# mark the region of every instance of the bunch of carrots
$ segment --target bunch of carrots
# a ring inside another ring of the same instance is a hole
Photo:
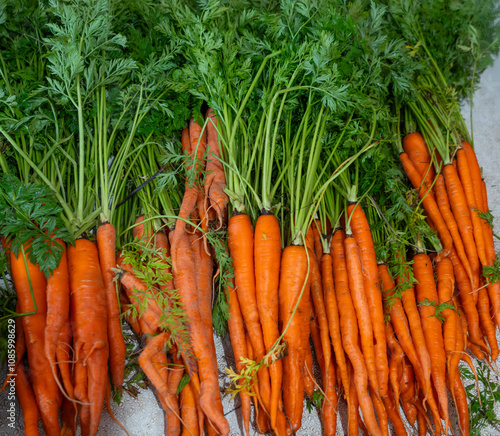
[[[96,435],[104,403],[109,409],[110,391],[110,376],[116,387],[123,384],[125,364],[125,344],[121,329],[119,308],[112,270],[116,265],[113,228],[106,224],[98,228],[97,244],[87,239],[78,239],[66,249],[64,242],[55,241],[64,248],[59,265],[47,279],[38,266],[32,263],[26,254],[30,249],[29,245],[24,246],[17,256],[9,248],[9,240],[4,239],[2,243],[9,253],[12,277],[17,295],[17,313],[24,314],[16,322],[16,367],[17,377],[16,388],[23,412],[26,434],[38,434],[38,422],[40,418],[46,435],[75,435],[78,418],[84,435]],[[26,352],[28,361],[28,369],[24,367],[23,358]]]

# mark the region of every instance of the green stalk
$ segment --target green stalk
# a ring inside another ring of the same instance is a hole
[[[80,75],[78,74],[76,79],[77,83],[77,98],[78,104],[77,108],[78,114],[79,136],[79,154],[78,159],[79,163],[78,172],[78,192],[77,217],[78,223],[82,223],[84,215],[83,213],[84,201],[84,178],[85,156],[84,126],[83,115],[83,111],[80,84]]]

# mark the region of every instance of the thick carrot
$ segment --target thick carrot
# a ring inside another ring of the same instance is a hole
[[[371,321],[372,316],[365,292],[361,260],[359,254],[359,250],[354,236],[347,234],[344,243],[349,283],[349,288],[352,295],[352,299],[356,313],[364,359],[368,373],[368,378],[374,394],[379,395],[380,391],[379,387],[375,362],[375,356],[373,338],[373,325]],[[361,404],[361,399],[357,393]]]
[[[195,393],[191,383],[188,383],[182,390],[180,394],[180,403],[181,417],[183,422],[183,426],[181,436],[199,436],[200,434],[198,423],[198,415],[197,410]]]
[[[360,205],[352,204],[348,208],[347,212],[350,217],[350,226],[359,250],[359,254],[362,266],[362,272],[364,288],[372,323],[374,343],[375,363],[377,374],[377,381],[380,395],[385,395],[388,388],[388,383],[389,371],[387,357],[387,346],[385,336],[384,320],[382,296],[379,280],[375,250],[371,233],[367,219]]]
[[[467,256],[470,264],[473,276],[473,288],[476,289],[479,287],[479,280],[480,268],[478,254],[474,239],[473,226],[466,196],[457,171],[453,165],[446,165],[443,169],[448,196],[454,216],[458,225]]]
[[[463,310],[467,319],[468,329],[471,341],[485,351],[488,351],[486,344],[484,342],[483,335],[480,328],[479,316],[474,297],[471,283],[468,279],[462,264],[459,259],[454,250],[451,250],[449,257],[453,264],[454,271],[456,282],[459,292]]]
[[[441,322],[435,316],[436,308],[431,305],[422,305],[422,303],[431,302],[438,304],[438,297],[434,278],[434,274],[430,259],[426,254],[417,254],[414,258],[414,272],[417,283],[416,288],[423,331],[425,336],[427,346],[431,360],[431,367],[432,379],[437,392],[439,404],[445,423],[445,433],[449,427],[448,404],[448,400],[446,390],[446,356],[444,348],[443,337]],[[435,423],[436,426],[440,423]]]
[[[28,436],[38,436],[39,434],[38,424],[39,418],[39,411],[32,385],[30,382],[23,362],[22,362],[17,366],[16,373],[17,371],[15,387],[16,394],[22,410],[24,426],[24,433]]]
[[[73,327],[74,347],[76,366],[85,368],[87,373],[87,386],[83,387],[75,384],[75,395],[77,399],[86,402],[78,395],[82,388],[87,390],[87,396],[90,410],[89,433],[94,436],[97,432],[102,411],[108,378],[108,363],[109,351],[107,325],[106,295],[100,267],[97,249],[94,243],[85,239],[79,239],[68,250],[68,264],[70,273],[71,305],[71,320]]]
[[[227,291],[229,295],[229,311],[230,317],[228,321],[228,328],[234,355],[236,365],[238,372],[245,368],[241,360],[243,358],[248,357],[245,335],[244,324],[236,291],[234,289],[234,283],[232,287],[228,287]],[[242,405],[242,412],[243,422],[246,434],[248,436],[250,435],[249,427],[251,408],[250,394],[245,391],[240,391],[240,398]]]
[[[401,153],[399,157],[404,169],[414,188],[419,190],[419,195],[422,201],[423,206],[427,214],[435,225],[443,243],[443,254],[446,255],[453,245],[453,240],[446,223],[443,218],[440,212],[436,201],[432,195],[427,195],[428,191],[422,184],[422,178],[417,170],[408,157],[407,153]]]
[[[333,260],[330,253],[324,253],[321,260],[322,274],[322,280],[324,295],[325,308],[328,320],[329,330],[337,364],[340,372],[340,376],[346,397],[348,403],[349,401],[350,384],[347,369],[345,353],[342,345],[342,341],[340,329],[339,314],[335,292],[333,273]],[[341,234],[336,232],[332,238],[342,238]],[[348,285],[346,281],[345,285]]]
[[[45,277],[38,267],[30,262],[26,256],[26,266],[22,252],[17,258],[11,251],[11,273],[18,299],[20,313],[35,312],[34,301],[36,305],[36,313],[22,317],[22,324],[27,346],[28,361],[31,372],[33,390],[45,433],[50,436],[59,435],[60,431],[58,412],[62,398],[44,351],[44,333],[46,325],[47,304],[46,297],[46,281]],[[34,300],[33,302],[31,291],[32,286]]]
[[[228,202],[228,197],[224,190],[226,186],[226,179],[220,153],[219,143],[217,129],[217,118],[213,109],[209,108],[206,114],[207,124],[207,149],[208,153],[206,168],[207,175],[204,183],[205,201],[210,200],[210,207],[215,209],[219,222],[219,227],[223,226],[223,218]]]
[[[286,393],[283,398],[284,408],[292,429],[295,433],[301,426],[304,392],[304,380],[302,374],[302,369],[305,359],[307,345],[308,347],[310,307],[310,259],[304,246],[287,246],[283,252],[281,263],[281,277],[279,286],[280,320],[284,333],[284,340],[288,346],[288,355],[283,360],[283,391]]]
[[[358,340],[358,327],[356,311],[353,302],[354,297],[349,290],[349,275],[347,271],[346,257],[344,249],[344,233],[338,230],[332,241],[333,261],[335,284],[335,290],[339,309],[340,321],[340,328],[344,349],[353,367],[354,374],[351,378],[356,388],[354,399],[352,389],[349,394],[350,402],[349,407],[352,406],[349,413],[349,434],[357,434],[358,430],[356,423],[351,424],[350,420],[354,417],[354,410],[357,411],[356,400],[360,406],[368,429],[371,434],[382,436],[382,432],[379,427],[376,419],[371,399],[368,393],[368,374],[365,363],[364,357],[359,347]],[[371,328],[371,323],[366,322]],[[360,421],[356,419],[358,426]]]
[[[454,243],[454,248],[471,282],[471,285],[473,282],[473,275],[460,233],[458,227],[458,225],[452,212],[447,193],[444,178],[441,174],[439,174],[436,181],[436,195],[439,209],[443,217],[446,222]]]
[[[254,252],[255,280],[257,309],[262,327],[265,349],[268,354],[279,337],[278,319],[279,315],[278,294],[281,258],[281,234],[278,220],[273,214],[262,214],[257,220],[254,236],[255,247]],[[278,414],[278,404],[281,397],[281,389],[283,372],[281,358],[269,366],[269,372],[271,383],[271,398],[269,411],[272,427],[275,427]]]
[[[245,303],[240,306],[255,356],[257,362],[263,359],[266,354],[261,323],[258,309],[256,293],[254,261],[254,234],[251,222],[249,216],[244,214],[231,216],[228,227],[228,244],[233,263],[235,283],[239,301]],[[271,388],[268,368],[263,364],[258,374],[259,390],[265,405],[266,409],[269,413],[271,395]]]
[[[121,328],[119,303],[117,293],[116,284],[114,280],[115,274],[113,269],[116,268],[115,229],[113,225],[107,223],[98,227],[97,234],[97,242],[101,269],[104,282],[106,299],[108,336],[109,340],[109,362],[112,381],[115,386],[121,386],[123,383],[125,364],[126,348]]]
[[[177,251],[178,265],[173,264],[174,284],[178,290],[181,302],[184,306],[189,324],[190,339],[194,354],[198,361],[199,375],[201,384],[200,399],[200,405],[206,417],[214,424],[221,434],[225,435],[229,434],[229,424],[217,406],[216,398],[219,391],[217,361],[213,359],[210,336],[213,330],[206,331],[201,315],[199,307],[195,267],[195,257],[187,236],[185,233],[180,241]]]

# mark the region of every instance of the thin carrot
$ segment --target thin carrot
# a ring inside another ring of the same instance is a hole
[[[410,133],[403,138],[403,150],[407,153],[409,158],[423,179],[423,184],[425,188],[430,189],[435,177],[435,172],[432,163],[432,159],[424,139],[420,133]]]
[[[395,403],[391,390],[388,390],[388,394],[382,398],[388,418],[390,419],[394,427],[397,436],[402,436],[408,434],[404,424],[400,417],[398,403]]]
[[[333,273],[333,260],[330,253],[324,253],[321,260],[322,274],[322,280],[324,295],[325,308],[328,320],[329,330],[337,364],[340,372],[340,376],[346,397],[349,404],[349,397],[350,385],[347,368],[345,353],[342,345],[342,341],[340,329],[339,314],[335,292]],[[332,237],[339,238],[340,234]]]
[[[23,362],[21,362],[17,367],[16,371],[17,371],[15,387],[17,397],[20,404],[23,416],[24,426],[24,434],[30,436],[38,436],[39,434],[38,424],[39,418],[39,410],[32,385],[30,382]]]
[[[391,353],[389,361],[390,377],[390,382],[394,393],[394,397],[396,404],[399,404],[400,390],[400,373],[402,373],[405,354],[403,350],[395,337],[394,332],[390,323],[386,324],[386,335],[387,343]]]
[[[351,235],[347,234],[344,242],[348,276],[349,280],[349,288],[352,295],[352,299],[356,312],[357,319],[364,359],[368,373],[368,378],[374,394],[379,394],[378,380],[375,362],[375,356],[373,338],[373,325],[371,321],[372,315],[368,303],[364,287],[364,283],[362,271],[362,266],[358,248],[355,238]],[[360,402],[361,405],[361,398],[359,398]]]
[[[71,324],[68,322],[62,329],[59,335],[56,352],[57,363],[63,384],[67,394],[70,398],[74,398],[74,389],[72,381],[73,354],[72,349],[72,335]]]
[[[335,290],[339,309],[340,321],[340,328],[344,349],[349,358],[352,365],[354,373],[350,380],[354,382],[356,395],[354,396],[352,388],[349,395],[350,401],[349,423],[348,422],[349,434],[357,434],[358,428],[356,424],[350,422],[353,418],[355,413],[357,413],[356,400],[359,402],[367,428],[371,434],[381,436],[382,432],[379,427],[376,419],[371,399],[368,393],[368,375],[363,354],[362,354],[358,344],[358,327],[356,311],[353,304],[354,294],[351,298],[351,293],[349,289],[349,276],[347,270],[346,257],[344,249],[344,231],[337,231],[332,240],[333,261],[335,284]],[[359,420],[356,420],[359,426]],[[366,324],[372,325],[365,321]]]
[[[427,214],[435,225],[443,243],[443,255],[446,256],[453,244],[453,240],[449,231],[447,225],[442,216],[435,199],[432,195],[427,195],[427,189],[422,186],[422,178],[410,160],[406,153],[401,153],[399,157],[404,169],[414,188],[419,190],[419,195],[422,201],[423,206]]]
[[[426,254],[417,254],[414,258],[414,271],[415,277],[418,283],[416,286],[417,296],[424,335],[431,360],[431,367],[432,379],[438,395],[439,406],[442,411],[446,432],[449,426],[448,403],[445,378],[446,368],[446,357],[444,349],[443,336],[441,322],[434,316],[436,311],[434,306],[427,304],[423,305],[422,303],[432,303],[437,304],[438,298],[431,261]],[[436,426],[440,423],[435,423]]]
[[[473,274],[469,262],[459,230],[458,225],[452,212],[445,186],[444,178],[440,173],[436,180],[436,195],[439,209],[446,222],[454,243],[454,248],[467,274],[472,284],[473,282]]]
[[[467,401],[467,395],[460,377],[456,377],[454,380],[454,384],[453,388],[455,405],[457,410],[458,416],[458,420],[460,435],[465,436],[469,436],[469,409]]]
[[[457,171],[453,165],[446,165],[443,169],[447,192],[451,207],[461,234],[465,249],[471,268],[473,276],[473,288],[476,289],[479,287],[479,267],[480,269],[478,254],[474,240],[473,226],[465,192]]]
[[[240,359],[248,357],[243,320],[237,295],[233,285],[227,288],[229,304],[229,311],[230,317],[228,321],[228,328],[230,337],[237,370],[240,371],[245,367]],[[240,398],[242,405],[242,412],[243,422],[246,434],[248,436],[250,435],[249,427],[251,408],[251,403],[249,393],[245,391],[240,391]]]
[[[479,293],[477,307],[481,325],[489,345],[490,349],[490,358],[495,362],[500,353],[496,337],[495,326],[491,318],[490,313],[490,304],[487,291],[483,288],[478,290],[478,295]]]
[[[367,219],[360,205],[352,204],[348,206],[347,212],[350,217],[350,226],[359,250],[359,254],[362,266],[362,272],[364,288],[372,323],[374,343],[375,363],[377,374],[378,391],[382,396],[386,394],[388,387],[388,383],[389,371],[387,357],[387,346],[385,336],[384,320],[382,296],[379,280],[375,250],[371,233]],[[370,371],[370,364],[368,368]]]

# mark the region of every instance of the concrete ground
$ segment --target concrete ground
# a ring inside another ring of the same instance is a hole
[[[487,185],[489,198],[489,205],[495,217],[495,229],[500,233],[500,163],[500,59],[496,58],[495,64],[483,74],[479,90],[475,93],[473,126],[474,142],[480,165],[483,169],[483,175]],[[143,389],[136,399],[125,394],[121,406],[113,404],[112,408],[116,417],[127,429],[131,436],[162,436],[164,432],[164,419],[162,410],[152,391]],[[222,389],[227,385],[224,368],[234,365],[229,342],[216,337],[216,344]],[[310,413],[304,408],[303,425],[297,436],[309,436],[322,435],[321,427],[317,411]],[[8,428],[4,419],[7,406],[6,397],[3,393],[0,397],[0,436],[13,436],[22,435],[20,410],[17,405],[18,422],[14,430]],[[231,436],[243,435],[242,426],[237,409],[239,405],[238,400],[230,403],[225,396],[224,405],[231,428]],[[112,420],[108,413],[104,410],[98,436],[121,436],[125,434]],[[462,112],[470,129],[469,102],[463,104]],[[481,434],[488,435],[500,434],[496,428],[484,429]],[[346,425],[338,420],[338,435],[345,434]],[[345,408],[341,404],[340,416],[345,416]],[[496,252],[500,251],[500,241],[496,241]],[[417,431],[411,430],[408,434],[417,435]],[[497,406],[497,416],[500,416],[500,406]]]

